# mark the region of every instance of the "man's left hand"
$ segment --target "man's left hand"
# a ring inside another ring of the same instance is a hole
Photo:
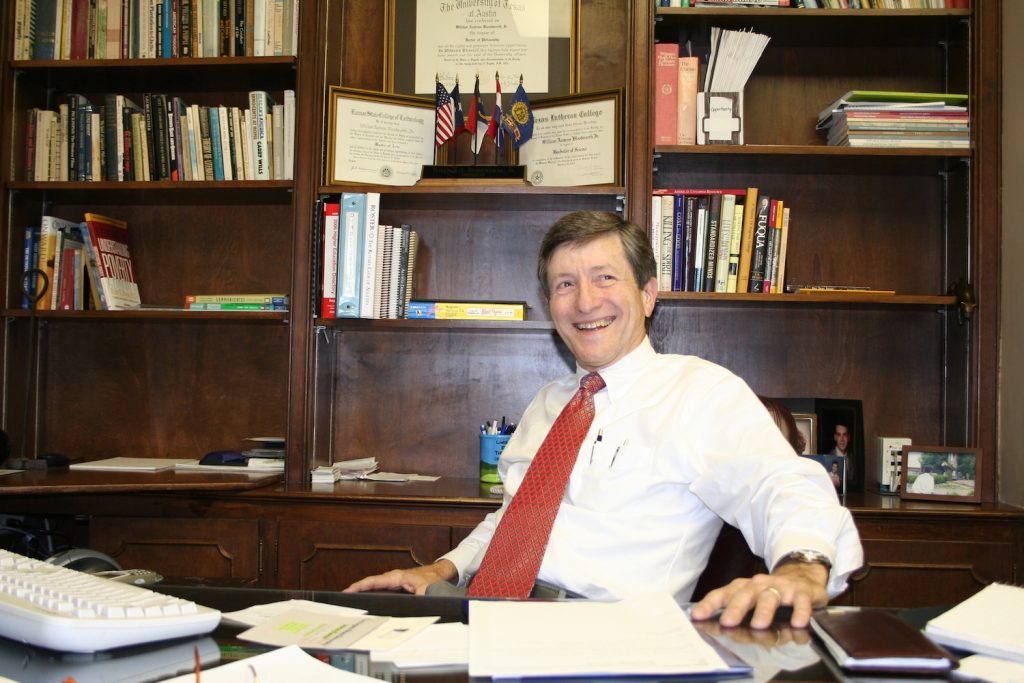
[[[776,610],[782,606],[792,607],[790,625],[797,628],[807,627],[813,609],[827,605],[828,595],[825,587],[828,577],[828,570],[822,565],[791,562],[778,566],[772,574],[758,574],[751,578],[737,579],[725,586],[711,591],[691,609],[691,619],[702,620],[711,618],[720,610],[719,622],[725,627],[738,626],[747,614],[752,612],[750,626],[756,629],[767,628],[772,625]]]

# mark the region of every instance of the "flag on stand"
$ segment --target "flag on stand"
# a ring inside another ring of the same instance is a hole
[[[454,136],[454,107],[451,96],[443,84],[437,78],[436,83],[436,109],[435,144],[439,147]]]
[[[454,136],[466,131],[467,129],[461,103],[461,97],[458,80],[456,78],[456,83],[450,95],[453,104],[454,122]]]
[[[504,112],[501,118],[501,127],[508,133],[512,146],[516,149],[532,137],[534,119],[528,98],[522,82],[521,76],[519,86],[508,109]]]
[[[466,118],[465,125],[466,130],[472,135],[476,136],[478,120],[487,123],[482,112],[482,103],[480,98],[479,81],[479,75],[477,75],[475,83],[473,96],[469,108]]]
[[[496,89],[494,109],[487,128],[485,135],[493,140],[499,149],[503,146],[500,134],[500,124],[502,113],[502,109],[501,100],[502,98],[500,81],[496,72]]]

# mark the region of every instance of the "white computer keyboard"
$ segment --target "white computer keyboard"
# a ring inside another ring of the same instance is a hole
[[[32,645],[67,652],[90,652],[210,632],[218,625],[221,613],[187,600],[164,595],[142,587],[118,582],[30,558],[0,548],[0,636]]]

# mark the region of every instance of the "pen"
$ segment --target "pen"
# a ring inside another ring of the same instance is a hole
[[[597,443],[603,441],[603,430],[599,429],[597,436],[595,440],[592,444],[590,455],[590,464],[594,463],[593,462],[594,452]]]
[[[194,645],[194,663],[195,683],[200,683],[201,667],[201,660],[199,652],[198,645]]]
[[[628,444],[628,439],[623,441],[623,443],[617,447],[612,457],[609,466],[609,470],[613,466],[616,458],[621,449]]]
[[[248,663],[248,667],[252,677],[252,683],[259,683],[259,678],[256,670],[253,665],[249,664]]]

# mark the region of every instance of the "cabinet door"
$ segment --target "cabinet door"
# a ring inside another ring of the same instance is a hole
[[[258,520],[211,519],[95,517],[90,521],[90,542],[93,548],[112,556],[125,568],[142,568],[154,570],[167,577],[197,577],[240,580],[245,583],[255,583],[259,580],[261,563],[260,558],[261,546]]]
[[[990,583],[997,582],[1011,583],[1015,581],[1015,556],[1020,545],[1019,533],[1011,527],[988,520],[947,520],[934,523],[888,520],[880,524],[858,519],[865,557],[865,566],[851,577],[851,587],[837,602],[862,606],[895,607],[909,608],[958,603]]]
[[[431,526],[358,523],[318,522],[284,520],[279,523],[278,564],[278,588],[322,590],[340,590],[359,578],[393,569],[431,563],[451,547],[451,529],[446,526]]]

